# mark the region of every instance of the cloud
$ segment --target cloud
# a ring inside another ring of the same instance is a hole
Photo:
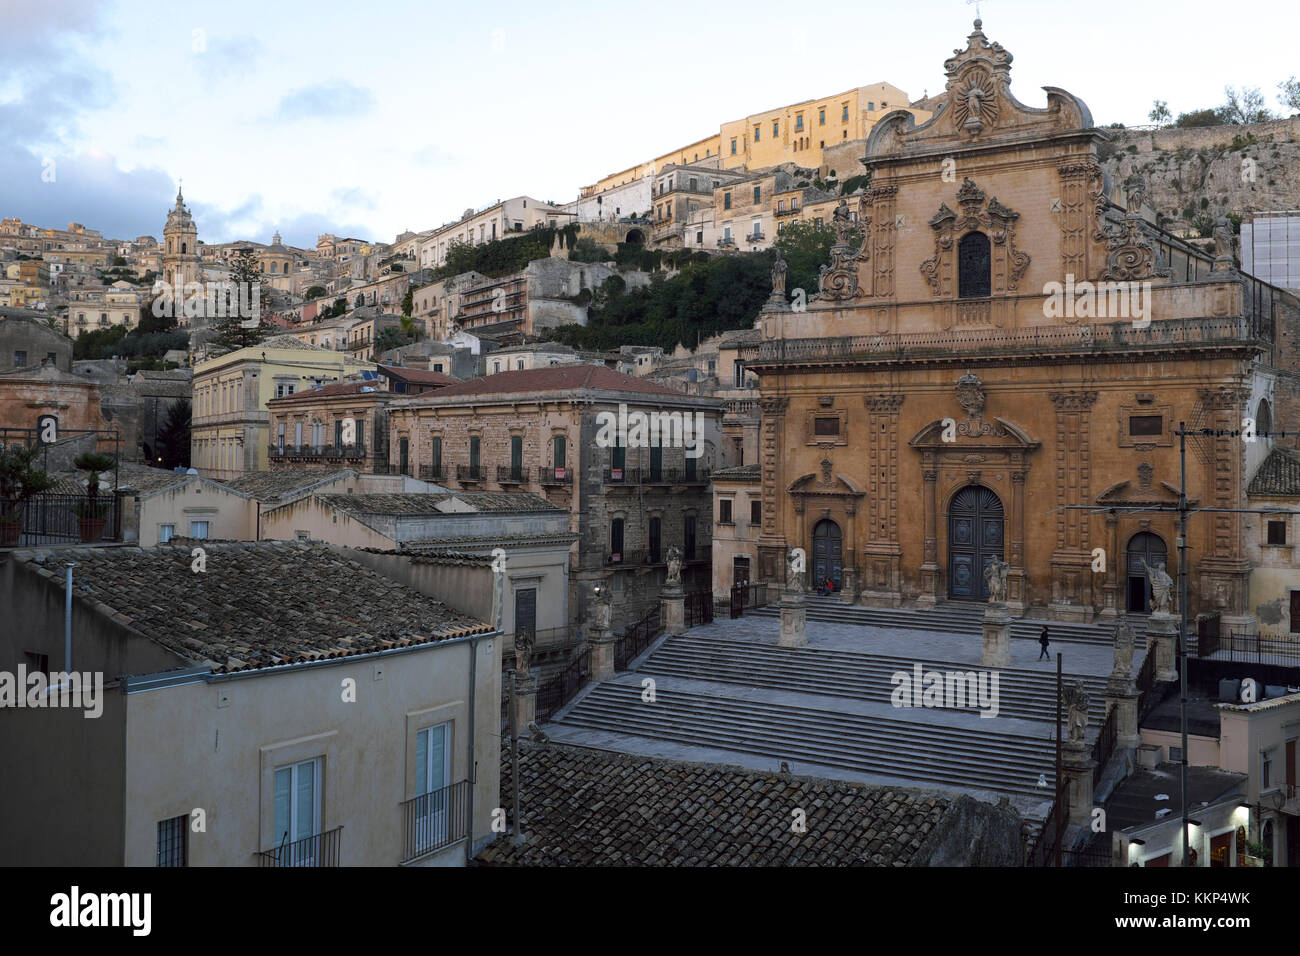
[[[298,88],[287,93],[280,100],[273,119],[291,122],[314,119],[333,119],[367,114],[375,107],[376,99],[372,91],[343,81],[339,81]]]
[[[235,79],[247,79],[259,66],[265,55],[265,45],[255,36],[247,34],[227,36],[213,36],[204,32],[203,37],[203,50],[193,50],[193,64],[203,79],[212,82],[229,82]]]
[[[358,187],[346,187],[333,190],[331,196],[335,203],[342,205],[359,206],[368,209],[375,209],[375,202],[371,197]]]
[[[415,164],[429,168],[450,167],[458,164],[460,160],[459,156],[448,152],[433,144],[425,146],[411,154],[411,159]]]

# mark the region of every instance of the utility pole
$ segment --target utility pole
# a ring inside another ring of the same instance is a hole
[[[510,669],[509,691],[509,730],[511,742],[512,766],[513,814],[512,839],[515,844],[519,844],[523,842],[520,829],[520,780],[518,754],[518,739],[516,721],[516,674],[514,668]]]

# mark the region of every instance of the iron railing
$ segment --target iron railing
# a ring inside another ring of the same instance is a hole
[[[1137,709],[1137,718],[1139,725],[1155,702],[1156,696],[1153,692],[1155,688],[1156,658],[1153,645],[1148,645],[1148,649],[1138,673],[1135,684],[1139,694]]]
[[[419,466],[419,477],[423,480],[436,482],[445,480],[447,476],[445,467],[441,465],[436,466],[423,464]]]
[[[1099,779],[1113,753],[1117,742],[1117,714],[1118,708],[1112,708],[1103,721],[1097,737],[1094,742],[1091,755],[1096,764],[1096,773]]]
[[[661,468],[657,469],[636,467],[619,469],[611,468],[603,469],[603,480],[606,484],[647,485],[686,485],[699,484],[706,485],[710,482],[711,470],[704,468]]]
[[[286,833],[281,844],[272,849],[258,852],[260,867],[338,867],[339,861],[342,825],[332,830],[317,834],[292,842],[288,842]]]
[[[687,627],[711,623],[714,618],[714,601],[711,589],[685,594],[685,622]]]
[[[480,481],[484,480],[484,469],[482,465],[457,464],[456,469],[456,477],[459,482],[476,481]]]
[[[1069,799],[1068,780],[1062,780],[1057,787],[1055,799],[1033,845],[1028,854],[1027,865],[1031,867],[1052,867],[1061,866],[1062,844],[1069,820]]]
[[[547,720],[569,702],[590,679],[590,649],[584,649],[569,662],[564,669],[538,686],[536,698],[536,718],[539,722]]]
[[[268,447],[268,457],[273,458],[315,458],[338,459],[364,459],[367,455],[366,446],[362,444],[344,445],[293,445],[273,443]]]
[[[656,606],[643,617],[627,628],[623,636],[615,642],[615,670],[626,670],[630,662],[646,650],[662,632],[660,621],[660,608]]]
[[[1250,318],[1198,318],[1156,321],[1145,327],[1136,327],[1132,322],[1080,325],[1035,326],[1022,328],[937,331],[819,338],[775,339],[740,347],[740,359],[748,367],[770,363],[867,361],[896,360],[984,353],[1041,355],[1052,352],[1097,353],[1159,347],[1200,347],[1231,344],[1266,347],[1266,330],[1260,321]]]
[[[0,501],[0,546],[18,546],[107,541],[118,541],[121,537],[121,498],[110,491],[92,500],[88,495],[42,494],[19,501]]]
[[[496,469],[496,476],[498,483],[504,484],[509,483],[521,484],[527,482],[527,470],[522,466],[517,468],[507,465],[498,465]]]
[[[746,609],[752,610],[764,606],[770,602],[769,587],[767,583],[740,583],[732,586],[730,594],[730,615],[732,619],[742,617]]]
[[[402,862],[407,862],[465,839],[468,834],[468,811],[471,783],[467,780],[454,783],[440,789],[428,792],[407,800],[401,804],[404,818],[404,849]]]
[[[1289,667],[1300,667],[1300,640],[1280,634],[1261,633],[1246,629],[1230,628],[1227,634],[1219,633],[1207,640],[1203,637],[1198,641],[1197,656],[1202,659],[1209,658],[1217,653],[1228,660]]]
[[[573,469],[565,467],[538,467],[538,482],[542,485],[571,485],[573,481]]]

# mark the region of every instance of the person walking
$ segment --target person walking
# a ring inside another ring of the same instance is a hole
[[[1048,652],[1049,642],[1048,628],[1045,625],[1042,629],[1039,640],[1041,648],[1040,658],[1037,660],[1050,659]]]

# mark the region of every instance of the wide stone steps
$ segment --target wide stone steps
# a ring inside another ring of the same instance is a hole
[[[810,595],[806,597],[807,620],[891,629],[905,629],[966,634],[981,634],[985,605],[952,603],[939,605],[933,609],[880,608],[846,604],[835,598]],[[1011,620],[1010,630],[1012,638],[1037,640],[1044,626],[1048,626],[1050,642],[1112,646],[1114,633],[1113,625],[1084,624],[1020,618]],[[779,619],[780,609],[774,603],[754,610],[745,611],[747,615]],[[1131,622],[1135,635],[1135,645],[1139,650],[1145,648],[1144,621],[1138,619]]]
[[[805,648],[793,649],[741,641],[686,635],[666,638],[636,669],[637,673],[660,677],[703,680],[759,688],[889,703],[896,686],[890,679],[898,670],[913,676],[913,663],[920,663],[924,671],[986,672],[990,669],[963,663],[901,658],[830,649]],[[1000,668],[998,688],[999,717],[1009,717],[1053,723],[1056,719],[1056,674]],[[1066,682],[1081,681],[1089,695],[1090,722],[1098,728],[1105,715],[1105,678],[1066,674]],[[957,712],[979,713],[977,706],[951,709]]]
[[[1054,793],[1053,744],[1049,739],[823,710],[748,699],[721,698],[667,688],[657,689],[655,703],[643,703],[641,685],[605,682],[594,687],[555,723],[561,725],[749,754],[796,764],[817,764],[916,783],[963,787],[1051,799]]]

